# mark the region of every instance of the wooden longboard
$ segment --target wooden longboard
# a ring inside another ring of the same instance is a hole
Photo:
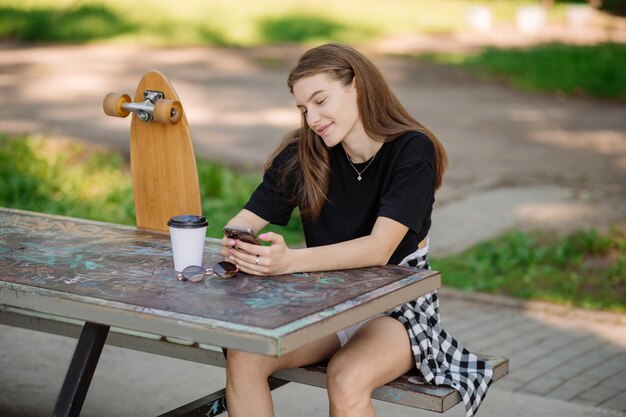
[[[143,76],[139,83],[132,104],[129,96],[124,94],[111,93],[104,98],[103,107],[106,114],[119,117],[126,117],[131,111],[130,144],[131,169],[136,215],[136,224],[138,228],[160,231],[168,231],[167,222],[172,216],[184,214],[201,215],[201,202],[195,155],[188,123],[178,97],[171,84],[163,74],[157,71],[150,71]],[[144,95],[145,91],[164,93],[153,103],[147,101]]]

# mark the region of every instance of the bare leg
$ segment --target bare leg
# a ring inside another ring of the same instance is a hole
[[[361,327],[353,336],[347,344],[334,354],[327,368],[327,378],[331,417],[375,417],[375,412],[370,397],[374,389],[404,374],[414,366],[414,360],[408,336],[404,327],[401,323],[390,317],[380,317],[370,321]]]
[[[286,369],[316,363],[329,358],[340,346],[337,336],[333,334],[280,357],[272,357],[228,349],[226,372],[227,373],[226,394],[229,416],[234,417],[248,416],[267,417],[272,417],[274,414],[271,394],[268,386],[267,379],[272,373],[280,369]]]

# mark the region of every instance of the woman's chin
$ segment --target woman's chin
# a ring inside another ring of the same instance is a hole
[[[341,139],[337,139],[336,137],[327,136],[329,137],[322,137],[322,139],[324,143],[328,148],[332,148],[336,146],[340,143],[341,143]]]

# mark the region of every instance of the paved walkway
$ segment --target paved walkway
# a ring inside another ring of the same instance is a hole
[[[626,324],[613,321],[624,317],[591,317],[591,315],[575,317],[570,313],[545,310],[536,305],[526,310],[497,303],[497,297],[467,297],[457,291],[443,289],[441,299],[444,327],[474,351],[510,357],[511,373],[495,385],[501,389],[626,412]]]
[[[547,228],[560,233],[583,226],[626,226],[626,123],[623,106],[603,101],[558,98],[515,92],[501,85],[476,81],[453,69],[377,54],[375,58],[409,110],[441,137],[450,155],[450,167],[439,195],[432,230],[434,254],[452,253],[511,228]],[[297,48],[264,48],[245,50],[196,48],[164,50],[103,46],[26,48],[0,45],[0,132],[40,132],[103,144],[127,152],[128,120],[106,118],[101,114],[100,101],[108,91],[133,91],[140,75],[148,69],[158,68],[170,77],[184,104],[192,129],[198,155],[256,169],[287,128],[297,123],[297,114],[285,86],[286,67],[301,50]],[[622,316],[565,313],[533,304],[527,309],[496,297],[481,297],[444,289],[442,296],[442,315],[445,327],[472,350],[511,357],[511,374],[493,387],[479,416],[626,416],[626,325]],[[196,364],[106,346],[84,409],[83,416],[152,416],[223,386],[223,371]],[[0,416],[48,416],[76,341],[71,339],[0,326]],[[327,412],[324,391],[297,385],[289,385],[276,392],[277,415],[318,416]],[[432,415],[377,402],[380,416]],[[462,416],[461,406],[447,414]]]

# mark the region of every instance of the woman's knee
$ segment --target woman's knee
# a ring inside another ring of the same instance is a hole
[[[340,410],[352,410],[368,404],[372,389],[370,385],[361,371],[361,366],[351,361],[344,355],[335,355],[330,361],[327,367],[327,389],[330,403],[332,408]]]
[[[239,377],[249,378],[257,376],[265,379],[271,375],[274,371],[271,363],[273,358],[267,356],[255,354],[237,350],[229,349],[227,354],[226,367],[226,373],[229,380],[235,380]]]

